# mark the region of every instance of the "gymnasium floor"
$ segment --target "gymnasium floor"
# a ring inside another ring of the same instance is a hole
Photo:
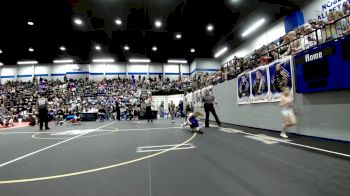
[[[213,127],[204,130],[204,135],[191,134],[189,128],[179,129],[181,120],[174,124],[166,120],[159,120],[152,124],[142,122],[87,122],[82,125],[72,125],[56,126],[50,123],[51,131],[40,132],[35,128],[31,127],[8,130],[0,130],[0,196],[7,196],[69,196],[188,196],[284,196],[339,195],[350,196],[350,144],[291,135],[290,140],[280,140],[278,133],[226,125],[222,128]]]

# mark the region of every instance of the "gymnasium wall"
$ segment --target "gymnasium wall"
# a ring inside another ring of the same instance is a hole
[[[117,78],[119,76],[120,78],[124,78],[126,75],[126,66],[123,65],[125,64],[120,63],[108,64],[110,63],[106,64],[106,68],[105,77],[108,79]]]
[[[23,81],[26,82],[32,80],[33,74],[31,73],[34,73],[34,66],[30,65],[24,65],[17,68],[17,78],[19,81]],[[14,68],[13,70],[15,70]],[[4,72],[6,72],[5,70]],[[28,74],[29,73],[31,74]]]
[[[207,72],[212,73],[217,72],[220,68],[221,66],[220,61],[219,61],[215,59],[201,58],[196,58],[192,63],[190,67],[191,73],[190,71],[191,76],[196,73],[203,72]]]
[[[275,23],[266,31],[261,33],[254,38],[254,36],[249,37],[246,42],[234,49],[226,55],[225,56],[222,60],[220,64],[221,65],[228,62],[228,61],[233,59],[235,56],[240,57],[244,57],[248,55],[253,52],[257,49],[261,48],[262,46],[272,42],[278,39],[286,34],[285,27],[285,23],[283,19],[281,19]]]
[[[195,73],[196,65],[196,61],[193,61],[190,65],[190,76],[191,76]]]
[[[311,136],[341,140],[350,141],[350,90],[344,90],[340,91],[332,91],[304,94],[295,93],[295,104],[297,108],[298,118],[298,125],[290,130],[292,131],[290,132]],[[234,79],[220,84],[213,87],[214,96],[219,104],[216,111],[221,121],[226,123],[245,126],[278,131],[282,130],[282,117],[278,103],[267,103],[240,105],[237,104],[237,79]],[[211,120],[215,120],[214,119],[211,114]],[[201,108],[197,108],[198,110],[202,110]]]
[[[163,66],[163,64],[157,63],[159,64],[153,63],[151,64],[149,64],[149,74],[151,77],[155,77],[158,78],[160,74],[161,75],[164,75]]]
[[[180,65],[174,64],[167,64],[164,66],[164,70],[165,78],[169,78],[171,80],[175,80],[179,78],[180,72]]]
[[[155,63],[147,64],[138,64],[116,63],[103,63],[99,64],[48,64],[26,65],[8,65],[0,66],[0,70],[1,84],[9,80],[30,81],[32,80],[34,75],[38,77],[57,80],[55,79],[63,80],[65,75],[69,78],[73,78],[75,79],[88,77],[93,80],[101,80],[104,78],[117,78],[118,76],[122,78],[126,77],[130,78],[133,74],[137,79],[138,75],[149,77],[156,77],[160,74],[171,79],[178,79],[180,75],[188,78],[189,74],[190,66],[186,64],[184,65]]]

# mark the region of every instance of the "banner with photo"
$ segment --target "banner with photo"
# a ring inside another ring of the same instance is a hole
[[[293,71],[293,67],[291,62],[291,58],[284,58],[286,59],[281,59],[277,62],[274,63],[269,66],[270,84],[270,100],[271,102],[275,102],[280,101],[282,90],[287,87],[290,89],[293,97],[293,90],[294,92],[293,85],[292,77]]]
[[[259,67],[250,72],[252,84],[251,87],[251,103],[257,103],[268,102],[269,100],[269,83],[268,66],[261,66],[263,67]]]
[[[250,86],[251,83],[250,78],[250,73],[248,72],[249,73],[244,73],[240,74],[237,78],[237,104],[249,104],[250,102],[251,89]]]
[[[237,104],[263,103],[264,102],[276,102],[280,101],[282,91],[286,86],[291,90],[292,96],[294,96],[293,77],[293,62],[291,57],[286,57],[288,58],[280,59],[267,65],[259,67],[251,71],[240,74],[237,78]]]

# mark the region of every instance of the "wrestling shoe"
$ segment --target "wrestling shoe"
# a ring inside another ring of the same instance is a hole
[[[280,136],[283,138],[287,139],[288,137],[286,133],[287,132],[281,132]]]

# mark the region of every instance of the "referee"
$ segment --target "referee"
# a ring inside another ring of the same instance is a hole
[[[204,105],[204,109],[206,114],[205,121],[205,127],[209,128],[209,118],[210,112],[212,113],[218,125],[221,126],[221,124],[217,115],[215,111],[214,104],[213,106],[214,102],[217,106],[217,102],[215,100],[214,96],[210,94],[209,90],[205,90],[205,94],[202,98],[202,102]]]
[[[145,107],[146,112],[146,116],[149,124],[150,120],[152,124],[153,123],[152,108],[151,109],[152,105],[151,99],[149,96],[144,102],[146,109]]]
[[[37,107],[39,114],[40,130],[44,129],[43,128],[43,123],[45,123],[45,130],[49,130],[50,128],[48,126],[48,100],[42,95],[44,94],[40,94],[40,97],[37,102]]]

